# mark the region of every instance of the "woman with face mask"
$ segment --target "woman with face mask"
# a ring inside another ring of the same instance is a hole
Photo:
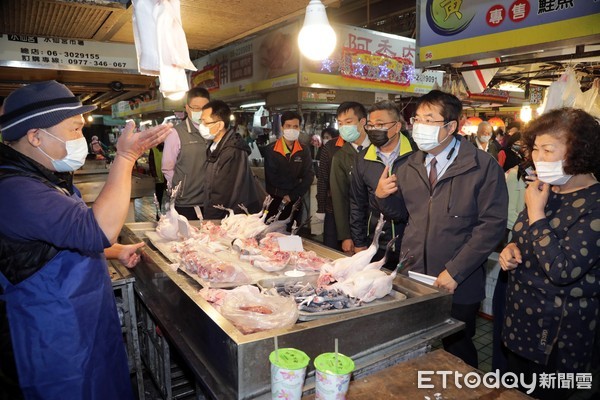
[[[503,270],[509,271],[509,275],[502,340],[508,349],[508,370],[515,373],[526,373],[526,380],[531,378],[531,373],[582,373],[591,371],[595,352],[600,348],[598,341],[600,302],[598,291],[600,280],[600,186],[593,172],[600,169],[600,125],[592,116],[579,109],[564,108],[549,112],[531,123],[524,133],[524,145],[530,151],[538,178],[528,185],[525,194],[525,207],[514,224],[512,240],[500,254],[499,261]],[[543,399],[560,399],[569,397],[571,391],[554,387],[547,389],[537,389],[530,395]]]

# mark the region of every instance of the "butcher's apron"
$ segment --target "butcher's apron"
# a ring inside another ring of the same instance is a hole
[[[133,399],[131,382],[129,378],[127,359],[111,283],[106,268],[106,262],[103,255],[83,256],[75,252],[61,251],[43,268],[27,279],[15,285],[11,284],[0,272],[0,284],[5,292],[0,297],[5,302],[20,386],[26,399],[78,399]]]

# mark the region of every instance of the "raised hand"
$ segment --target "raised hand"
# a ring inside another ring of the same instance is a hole
[[[389,174],[389,168],[390,167],[386,166],[383,171],[378,183],[375,193],[376,197],[381,198],[386,198],[390,195],[394,193],[398,190],[396,174]]]
[[[135,122],[129,121],[123,131],[117,143],[117,156],[120,156],[134,162],[148,150],[164,141],[171,132],[172,124],[169,123],[150,128],[140,132],[135,132]]]

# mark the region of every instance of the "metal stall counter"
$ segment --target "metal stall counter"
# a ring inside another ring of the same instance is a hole
[[[338,337],[341,351],[352,358],[357,366],[352,376],[357,379],[428,351],[432,342],[461,329],[462,323],[450,318],[451,295],[403,276],[396,276],[393,289],[406,296],[405,300],[391,301],[321,318],[298,322],[290,329],[279,329],[243,334],[197,293],[202,287],[185,274],[172,268],[169,261],[152,245],[145,233],[155,229],[156,223],[127,223],[121,234],[122,243],[131,243],[143,240],[148,244],[142,250],[142,260],[133,270],[137,300],[144,305],[171,346],[182,358],[206,393],[213,398],[226,399],[270,398],[270,372],[269,355],[274,348],[274,337],[278,338],[279,346],[301,349],[313,360],[318,355],[332,350],[334,339]],[[343,255],[311,241],[304,240],[304,247],[322,256],[334,259]],[[308,395],[314,388],[314,368],[309,364],[304,390]]]

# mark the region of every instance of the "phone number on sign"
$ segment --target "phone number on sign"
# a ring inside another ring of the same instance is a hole
[[[125,62],[111,62],[99,60],[92,60],[72,59],[67,59],[67,63],[71,65],[81,65],[90,66],[107,67],[111,66],[117,68],[125,68],[128,64]]]

